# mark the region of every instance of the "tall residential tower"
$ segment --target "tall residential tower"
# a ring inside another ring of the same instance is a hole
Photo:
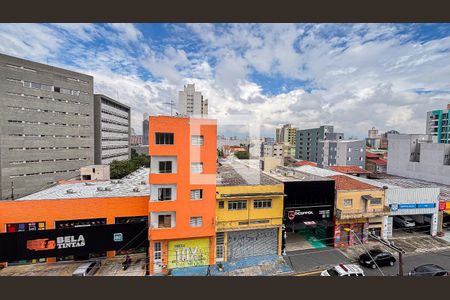
[[[208,117],[208,100],[204,98],[200,91],[195,91],[195,84],[189,84],[184,86],[184,90],[179,92],[178,109],[178,113],[184,116],[204,117]]]

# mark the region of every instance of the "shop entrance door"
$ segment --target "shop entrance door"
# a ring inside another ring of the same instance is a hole
[[[154,273],[160,273],[162,270],[162,243],[160,242],[154,242],[153,261],[153,269]]]

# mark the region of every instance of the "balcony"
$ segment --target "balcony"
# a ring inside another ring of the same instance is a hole
[[[336,218],[342,220],[352,219],[365,218],[370,218],[377,217],[386,216],[390,214],[390,208],[388,207],[382,207],[384,208],[372,209],[348,210],[344,210],[338,209],[336,211]]]

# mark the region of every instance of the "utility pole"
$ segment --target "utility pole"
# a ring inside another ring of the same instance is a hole
[[[397,252],[399,257],[399,276],[404,276],[403,267],[403,254],[407,253],[402,249],[394,244],[394,242],[391,242],[380,237],[374,234],[374,232],[369,232],[369,236],[384,245],[393,250]]]
[[[357,238],[358,241],[365,250],[369,257],[371,258],[375,265],[382,275],[383,276],[385,275],[379,267],[375,260],[370,253],[366,248],[359,237],[357,235],[352,229],[348,228],[344,228],[344,230],[354,234],[353,235]]]

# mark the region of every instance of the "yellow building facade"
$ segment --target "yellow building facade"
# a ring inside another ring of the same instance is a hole
[[[334,244],[336,247],[347,246],[367,242],[369,231],[373,231],[380,236],[383,231],[383,216],[389,215],[389,210],[385,205],[385,197],[383,189],[361,182],[344,175],[331,176],[336,182],[336,209],[335,232]],[[343,230],[348,228],[352,231]]]
[[[218,168],[218,173],[221,178],[216,187],[216,261],[227,261],[244,258],[249,256],[270,255],[281,255],[283,213],[284,185],[259,171],[245,166],[227,166]],[[244,169],[244,175],[240,173]]]

